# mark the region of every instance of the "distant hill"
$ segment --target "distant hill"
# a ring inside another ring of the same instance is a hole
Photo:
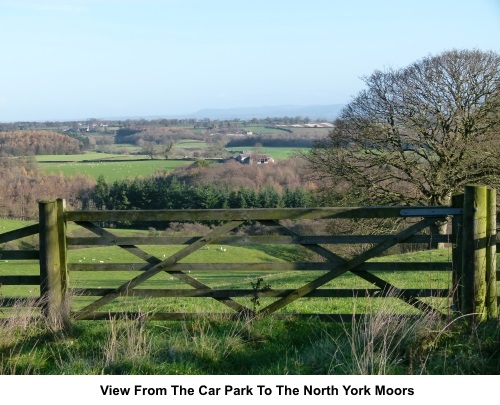
[[[337,118],[341,110],[346,105],[342,104],[333,104],[331,105],[316,105],[302,106],[292,105],[272,106],[246,107],[222,109],[203,109],[193,113],[144,116],[115,116],[103,117],[102,119],[112,120],[141,119],[202,119],[207,118],[213,120],[229,120],[234,119],[251,120],[253,117],[257,119],[289,117],[299,117],[303,118],[307,117],[312,121],[332,121]]]
[[[343,104],[335,104],[331,105],[322,105],[300,106],[289,105],[279,106],[248,107],[225,109],[206,109],[200,110],[185,117],[189,118],[202,119],[204,118],[226,120],[235,118],[248,120],[254,118],[261,119],[269,117],[308,117],[312,120],[326,120],[330,121],[335,119],[338,115],[340,111],[344,106]]]

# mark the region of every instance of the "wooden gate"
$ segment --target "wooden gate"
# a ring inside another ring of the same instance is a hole
[[[96,235],[96,237],[67,238],[68,246],[117,246],[143,260],[143,264],[124,263],[120,264],[101,263],[81,264],[70,264],[69,272],[101,269],[107,271],[132,269],[142,272],[113,289],[80,289],[72,293],[79,295],[99,295],[98,299],[72,314],[75,319],[100,319],[130,314],[98,310],[119,297],[127,296],[144,297],[210,297],[230,309],[229,315],[239,316],[243,315],[290,314],[280,310],[292,302],[305,297],[337,297],[384,296],[391,294],[421,310],[428,311],[433,309],[422,299],[433,296],[449,296],[450,289],[401,289],[382,279],[369,270],[395,270],[395,263],[366,263],[370,259],[378,256],[391,247],[405,242],[430,244],[431,240],[450,243],[450,235],[438,235],[422,234],[430,225],[451,215],[461,216],[462,208],[442,208],[369,207],[363,208],[281,209],[171,211],[131,211],[65,212],[66,221],[73,221]],[[249,245],[256,244],[298,244],[313,252],[325,261],[310,262],[248,263],[186,263],[181,261],[201,249],[214,244],[225,246]],[[282,220],[333,220],[337,218],[423,218],[395,235],[363,236],[302,235],[283,225]],[[269,287],[260,289],[215,289],[190,274],[216,270],[232,272],[253,270],[262,272],[307,271],[318,275],[311,281],[293,289],[277,289]],[[194,237],[120,237],[96,225],[112,221],[169,222],[177,221],[218,222],[217,226],[207,234]],[[320,288],[347,272],[351,272],[371,284],[372,288],[344,290]],[[165,273],[167,277],[175,277],[192,288],[186,289],[138,289],[145,281],[160,273]],[[327,246],[345,242],[370,244],[369,249],[353,258],[347,260],[334,253]],[[249,221],[256,222],[273,229],[273,236],[237,236],[228,234]],[[183,248],[168,257],[160,258],[149,254],[139,247],[153,244],[183,244]],[[451,271],[451,263],[422,263],[408,264],[399,263],[397,269]],[[257,310],[238,301],[238,297],[274,297],[274,301]],[[200,314],[181,312],[156,312],[148,315],[155,319],[184,319]],[[341,319],[343,314],[316,314],[323,319]]]
[[[223,316],[231,317],[252,316],[315,316],[325,320],[353,319],[351,314],[284,311],[299,299],[313,298],[395,297],[416,310],[444,313],[442,308],[434,307],[427,302],[427,297],[449,297],[453,312],[475,314],[479,319],[498,316],[496,285],[496,228],[494,192],[482,187],[468,187],[464,196],[455,197],[452,207],[357,207],[335,208],[134,211],[66,211],[62,200],[40,203],[40,255],[41,295],[45,296],[45,313],[52,316],[70,316],[76,320],[107,319],[119,316],[140,316],[138,312],[120,310],[120,299],[125,297],[156,298],[208,298],[217,302]],[[315,260],[267,262],[191,262],[187,260],[200,250],[218,246],[251,246],[256,244],[269,246],[284,245],[300,245],[315,255]],[[290,222],[308,220],[363,220],[368,218],[397,219],[409,225],[394,233],[383,235],[359,235],[303,234],[291,228]],[[194,275],[207,274],[216,271],[231,274],[238,272],[306,272],[310,279],[297,286],[282,288],[252,282],[252,288],[218,288],[200,280]],[[209,233],[196,236],[123,236],[110,229],[98,225],[116,223],[144,222],[164,224],[174,222],[208,222],[213,225]],[[398,244],[404,243],[447,243],[453,246],[450,260],[443,262],[391,263],[371,260]],[[384,279],[383,271],[423,271],[450,272],[452,281],[449,288],[402,288]],[[68,250],[90,246],[115,246],[142,261],[124,263],[68,261]],[[114,272],[130,272],[130,276],[112,288],[99,286],[75,287],[69,275],[84,272]],[[371,287],[357,288],[331,288],[328,284],[349,271]],[[179,320],[200,316],[200,311],[154,311],[146,314],[150,319]],[[332,247],[339,244],[367,244],[367,249],[347,259],[335,253]],[[257,236],[240,235],[235,231],[244,224],[258,223],[272,230],[269,235]],[[162,257],[150,253],[145,246],[182,245],[181,249]],[[436,222],[450,221],[451,232],[444,235],[433,234],[427,230]],[[95,299],[65,313],[67,296]],[[66,228],[71,222],[91,232],[92,236],[66,236]],[[162,288],[144,288],[145,282],[162,274],[167,276],[157,282]],[[175,279],[184,283],[184,288],[168,288],[168,279]],[[249,305],[262,298],[268,301],[263,306]]]
[[[409,210],[401,207],[286,209],[159,211],[131,211],[65,212],[66,221],[73,221],[94,233],[98,237],[68,238],[68,246],[115,245],[142,259],[144,264],[127,263],[121,264],[73,264],[69,266],[70,271],[95,270],[138,270],[142,272],[113,290],[80,289],[76,294],[100,294],[100,298],[73,314],[76,319],[99,319],[118,315],[110,312],[97,312],[100,308],[121,296],[190,297],[211,297],[232,310],[237,317],[242,314],[261,315],[274,313],[297,299],[304,297],[328,297],[374,295],[384,296],[390,292],[411,305],[424,310],[431,309],[419,297],[434,295],[446,295],[450,292],[446,290],[425,291],[421,290],[400,290],[367,270],[373,269],[386,270],[395,268],[394,263],[366,263],[398,243],[409,242],[430,243],[431,235],[417,235],[439,218],[461,213],[461,209],[451,208],[425,208]],[[248,263],[179,263],[185,258],[202,248],[214,243],[226,246],[258,244],[300,244],[323,258],[324,262]],[[291,290],[277,290],[269,288],[264,291],[242,290],[216,290],[192,277],[188,272],[204,272],[213,270],[236,271],[246,270],[258,271],[316,271],[322,274],[310,282]],[[282,224],[280,220],[301,220],[306,219],[422,217],[426,217],[395,235],[377,236],[354,236],[346,237],[325,235],[300,235]],[[96,222],[125,221],[169,222],[186,221],[216,221],[221,223],[208,234],[197,237],[150,237],[140,238],[120,237],[95,225]],[[319,288],[349,270],[377,288],[344,291]],[[160,272],[165,272],[189,285],[191,289],[170,290],[166,289],[150,290],[137,289],[137,287]],[[349,260],[344,259],[324,246],[347,242],[375,245],[363,253]],[[251,236],[230,236],[229,233],[248,221],[256,221],[263,225],[272,227],[274,235],[265,237]],[[158,243],[187,245],[182,249],[166,258],[153,257],[138,246]],[[234,297],[251,296],[255,294],[259,297],[277,297],[275,301],[256,311],[236,301]],[[449,263],[421,263],[420,269],[451,270]],[[155,319],[183,319],[194,314],[182,313],[175,314],[154,313]],[[443,242],[449,242],[449,236],[433,235],[432,239]],[[420,267],[415,265],[400,263],[397,268],[404,270]],[[320,314],[324,318],[335,318],[333,314]]]

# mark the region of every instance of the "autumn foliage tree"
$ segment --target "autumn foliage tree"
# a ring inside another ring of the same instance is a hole
[[[0,190],[0,216],[21,219],[34,219],[38,217],[38,201],[44,199],[65,198],[68,206],[74,209],[80,209],[93,191],[95,183],[92,179],[79,175],[71,177],[67,177],[60,174],[45,174],[40,170],[35,161],[23,158],[2,158],[0,162]]]
[[[272,187],[281,192],[287,189],[292,189],[303,188],[307,190],[315,190],[315,184],[308,181],[305,175],[305,171],[304,167],[306,162],[300,157],[280,160],[272,164],[260,164],[244,165],[234,160],[230,160],[222,164],[213,164],[209,165],[197,164],[192,165],[184,169],[180,169],[175,172],[175,176],[182,182],[185,182],[190,185],[199,184],[203,186],[213,185],[219,188],[227,188],[234,190],[244,187],[253,189],[259,191],[265,187]]]
[[[40,155],[44,154],[48,155],[59,154],[77,154],[82,152],[83,145],[78,140],[56,132],[40,130],[21,130],[19,131],[12,131],[0,132],[0,156],[19,156]]]

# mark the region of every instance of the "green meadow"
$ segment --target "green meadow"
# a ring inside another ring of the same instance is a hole
[[[254,153],[265,154],[270,156],[276,160],[288,159],[294,156],[302,150],[306,150],[304,149],[293,148],[287,147],[234,147],[225,149],[231,154],[242,151],[246,153]]]
[[[189,150],[190,149],[203,149],[207,147],[207,143],[203,141],[188,139],[184,139],[176,142],[175,145],[176,148],[185,149]]]
[[[84,175],[97,179],[102,174],[108,182],[138,177],[145,177],[159,172],[164,173],[171,172],[177,168],[186,166],[193,163],[188,160],[156,160],[146,159],[132,161],[120,160],[107,160],[87,162],[78,161],[68,162],[40,162],[40,167],[47,173],[61,173],[66,176],[72,176],[77,174]]]
[[[71,162],[94,161],[109,161],[120,159],[120,160],[129,159],[137,159],[137,156],[127,155],[129,154],[109,153],[88,151],[81,154],[55,155],[38,155],[34,156],[35,160],[40,163],[61,162]]]

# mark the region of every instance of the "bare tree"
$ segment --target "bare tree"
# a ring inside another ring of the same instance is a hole
[[[140,145],[141,149],[140,153],[149,156],[153,160],[157,152],[157,145],[153,142],[142,141]]]
[[[428,205],[448,204],[453,193],[461,191],[466,184],[477,183],[498,186],[500,181],[500,57],[497,53],[474,50],[451,50],[436,56],[429,56],[401,70],[378,71],[363,79],[368,88],[361,92],[344,108],[328,136],[316,142],[314,147],[306,156],[313,173],[327,186],[340,185],[362,203]]]
[[[166,158],[164,159],[169,159],[170,155],[172,154],[174,143],[173,141],[169,141],[163,145],[162,146],[162,155]]]

